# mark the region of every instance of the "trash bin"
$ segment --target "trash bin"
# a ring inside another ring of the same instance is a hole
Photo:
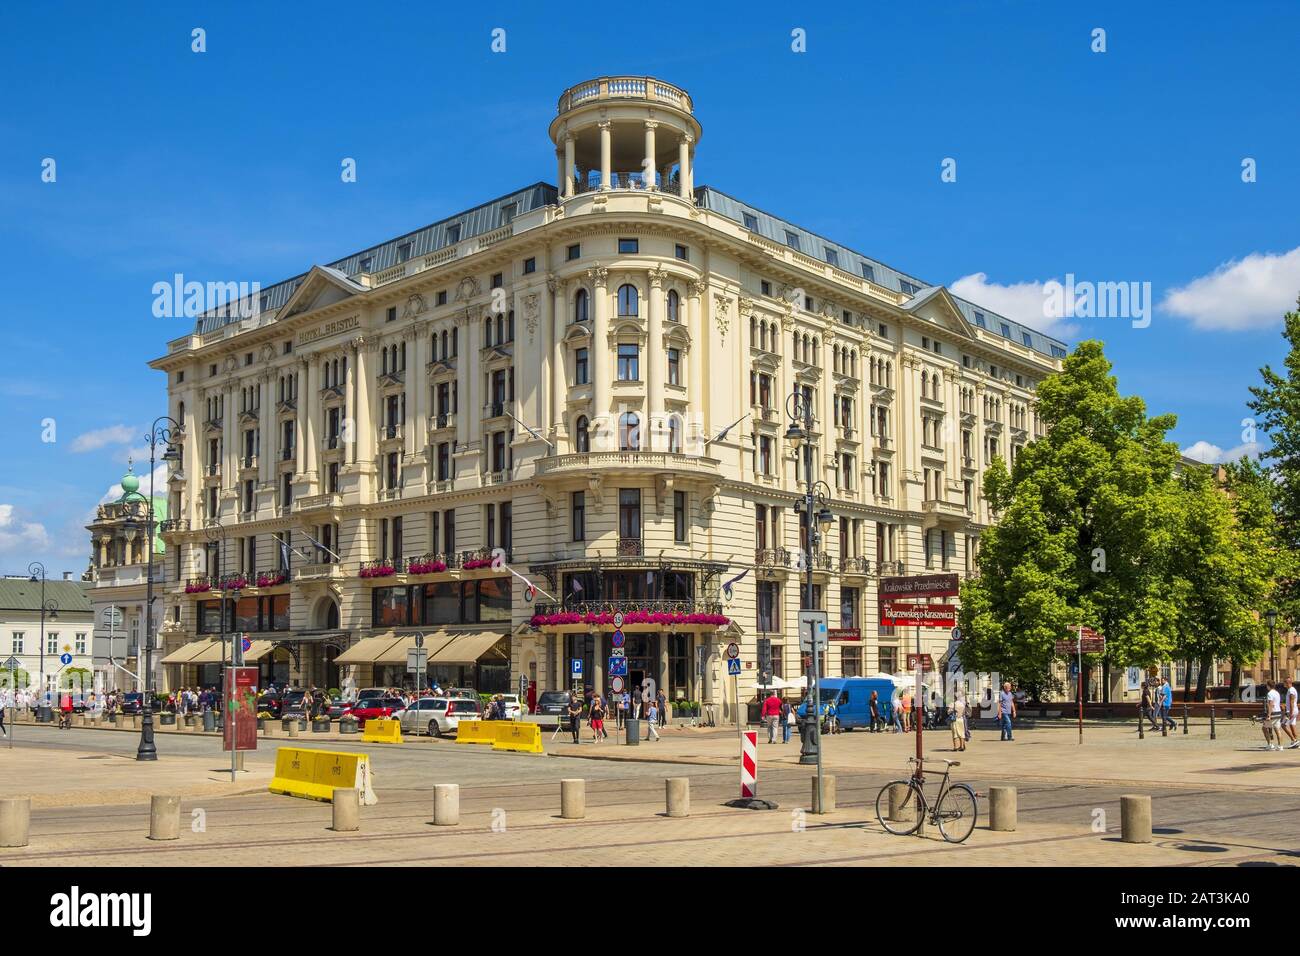
[[[52,722],[52,708],[47,704],[40,704],[37,709],[35,718],[36,722]]]
[[[625,722],[626,745],[639,745],[640,739],[640,729],[641,719],[629,718]]]
[[[216,729],[216,714],[211,710],[205,710],[202,715],[203,725],[204,732],[214,732]]]

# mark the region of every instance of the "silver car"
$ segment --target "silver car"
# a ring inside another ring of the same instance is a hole
[[[422,734],[433,736],[454,735],[461,719],[481,719],[481,709],[479,700],[464,698],[442,698],[426,697],[415,701],[397,715],[403,733]]]

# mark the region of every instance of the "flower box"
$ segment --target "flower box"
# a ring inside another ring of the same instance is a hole
[[[311,723],[311,729],[313,733],[328,733],[331,728],[331,721],[328,719],[313,719]]]
[[[729,618],[722,614],[700,613],[630,611],[623,614],[623,624],[688,625],[724,626],[731,622]],[[559,612],[550,614],[536,614],[529,620],[532,627],[578,624],[613,625],[613,612],[594,613]]]
[[[286,582],[286,575],[282,572],[277,572],[259,575],[256,580],[257,587],[261,588],[278,586]]]
[[[243,576],[238,578],[222,581],[219,586],[222,591],[229,590],[243,589],[248,587],[248,579]]]
[[[375,567],[363,567],[359,573],[359,577],[364,578],[387,577],[395,574],[395,569],[390,563]]]
[[[189,594],[198,593],[205,593],[210,591],[211,587],[210,583],[203,583],[199,584],[187,584],[185,587],[185,593]]]
[[[463,570],[474,570],[492,567],[493,562],[493,558],[472,558],[463,562],[461,566]]]
[[[425,574],[442,573],[447,571],[447,566],[443,561],[437,560],[425,562],[409,562],[407,567],[408,573],[414,575]]]

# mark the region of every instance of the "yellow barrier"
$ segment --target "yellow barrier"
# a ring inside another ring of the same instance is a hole
[[[400,721],[393,719],[372,719],[366,721],[363,732],[363,740],[369,742],[394,743],[403,743],[400,726]]]
[[[460,720],[457,729],[456,743],[485,744],[493,745],[498,737],[493,726],[499,722],[493,721],[471,720]]]
[[[269,785],[270,792],[330,802],[335,788],[358,788],[364,805],[373,805],[378,802],[371,786],[371,774],[368,754],[337,752],[282,747],[277,750],[276,766],[273,778]]]
[[[493,750],[504,750],[530,753],[543,754],[540,725],[518,721],[495,721],[488,722],[496,725],[496,740],[493,746]]]

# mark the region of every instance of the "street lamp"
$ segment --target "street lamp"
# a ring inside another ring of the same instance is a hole
[[[142,761],[152,761],[158,758],[154,739],[152,690],[151,686],[154,629],[153,596],[154,529],[155,525],[154,496],[154,477],[157,459],[157,445],[165,445],[162,460],[175,464],[182,459],[172,440],[172,432],[183,432],[183,426],[169,416],[161,416],[152,423],[150,432],[145,436],[150,452],[150,487],[147,499],[135,489],[125,492],[121,501],[143,512],[147,561],[144,658],[142,680],[142,732],[135,759]]]
[[[52,620],[57,618],[57,603],[52,599],[47,600],[45,596],[46,568],[40,561],[34,561],[29,566],[30,583],[41,583],[39,650],[40,672],[39,684],[41,696],[36,719],[47,722],[51,716],[48,689],[46,685],[44,665],[45,649],[45,621],[47,616]]]
[[[1277,676],[1276,669],[1275,646],[1274,634],[1278,613],[1276,609],[1270,608],[1264,614],[1269,629],[1270,651],[1270,679],[1276,682]]]

